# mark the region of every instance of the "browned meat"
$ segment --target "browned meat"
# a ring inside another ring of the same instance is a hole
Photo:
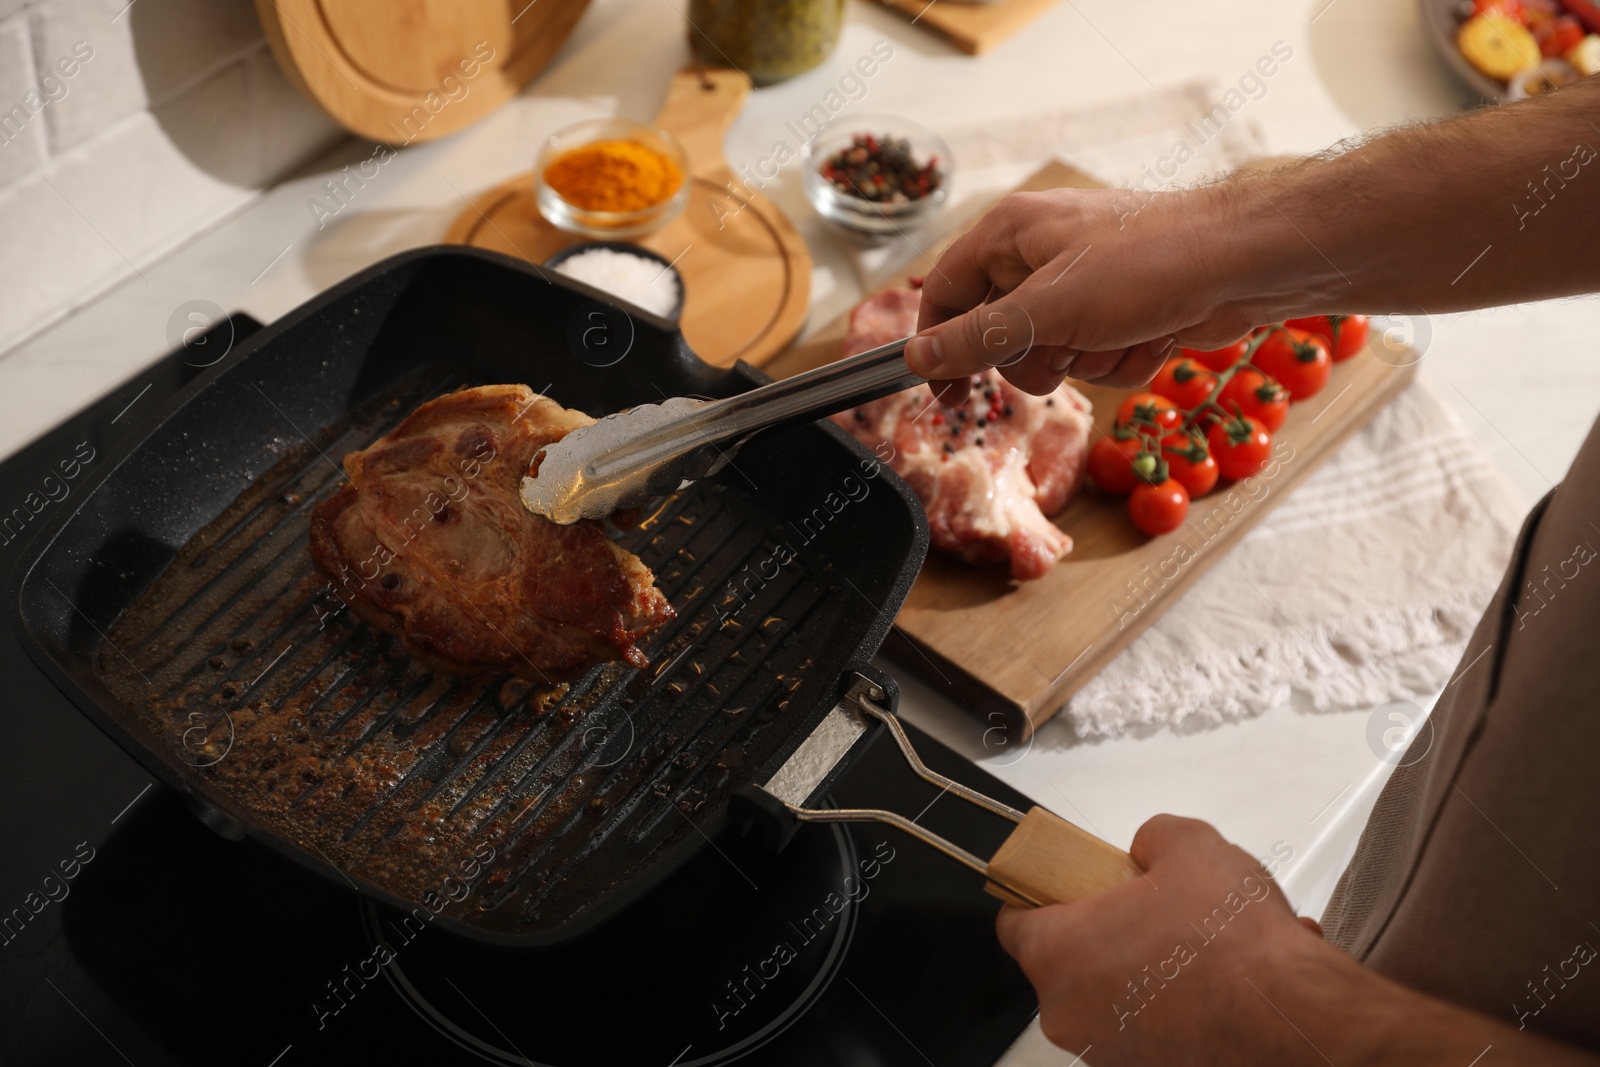
[[[461,674],[508,671],[532,681],[555,681],[571,677],[595,663],[621,658],[640,668],[648,662],[634,643],[674,615],[645,564],[609,540],[596,522],[561,526],[527,512],[520,503],[519,485],[538,449],[593,421],[519,385],[496,385],[463,390],[424,403],[387,436],[342,460],[349,482],[314,511],[310,531],[311,556],[341,598],[363,618],[397,637],[408,651],[438,669]]]
[[[1018,390],[993,370],[974,377],[971,396],[957,409],[936,403],[925,389],[908,390],[834,416],[835,421],[889,462],[919,496],[927,513],[933,545],[972,564],[986,565],[1009,561],[1013,578],[1024,580],[1042,577],[1072,546],[1071,538],[1048,519],[1062,511],[1082,482],[1091,430],[1089,401],[1065,383],[1048,396],[1036,397]],[[867,299],[853,313],[841,355],[847,356],[914,332],[920,298],[917,288],[895,287]]]

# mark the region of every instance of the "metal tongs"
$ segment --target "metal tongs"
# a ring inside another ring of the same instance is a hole
[[[909,370],[902,359],[907,337],[804,373],[720,401],[678,397],[612,414],[542,449],[521,487],[521,500],[527,509],[560,524],[603,518],[623,508],[636,507],[722,469],[744,441],[762,430],[818,419],[923,383],[924,379]]]

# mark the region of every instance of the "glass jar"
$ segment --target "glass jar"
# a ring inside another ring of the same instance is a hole
[[[688,15],[691,45],[704,63],[737,68],[759,86],[781,81],[816,67],[833,51],[839,39],[846,0],[691,0]]]

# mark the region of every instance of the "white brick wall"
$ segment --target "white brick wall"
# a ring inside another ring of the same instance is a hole
[[[77,0],[0,0],[0,354],[236,208],[345,135],[288,84],[267,49],[251,0]]]

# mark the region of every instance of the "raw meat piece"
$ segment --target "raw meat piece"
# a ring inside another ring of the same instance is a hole
[[[396,636],[409,652],[438,669],[462,675],[506,671],[535,682],[569,679],[593,664],[621,658],[640,668],[648,663],[635,642],[675,615],[645,564],[613,543],[594,521],[561,526],[526,511],[519,500],[520,483],[538,449],[593,421],[519,385],[495,385],[462,390],[424,403],[387,436],[342,460],[349,482],[314,511],[309,541],[313,560],[341,598],[369,622]]]
[[[920,287],[894,286],[865,299],[851,311],[847,335],[842,345],[841,358],[845,358],[915,333],[921,295]]]
[[[1048,518],[1061,512],[1082,482],[1092,427],[1088,400],[1065,383],[1048,396],[1032,396],[1012,386],[993,370],[974,376],[972,393],[964,404],[954,408],[935,402],[924,388],[909,390],[834,416],[836,422],[890,463],[920,497],[927,512],[933,545],[975,566],[1010,561],[1012,577],[1023,581],[1042,577],[1071,547],[1073,541]],[[850,355],[915,332],[920,290],[894,287],[867,299],[854,310],[841,355]]]

